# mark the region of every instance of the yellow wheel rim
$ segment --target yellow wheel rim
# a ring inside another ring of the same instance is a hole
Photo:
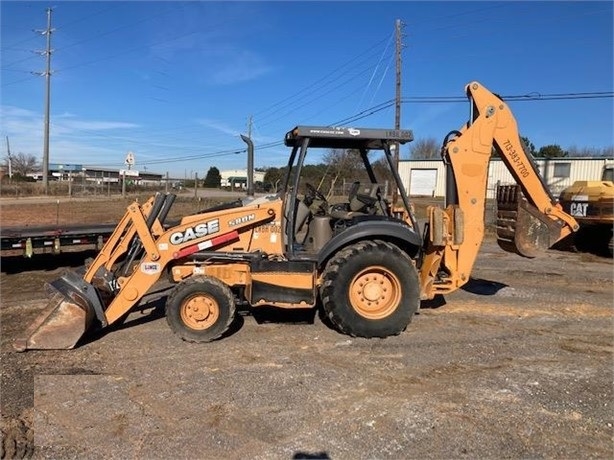
[[[360,315],[369,319],[381,319],[387,317],[397,309],[401,299],[401,284],[397,276],[389,270],[381,266],[373,266],[365,269],[358,273],[352,280],[349,289],[350,302],[355,311]]]
[[[220,309],[216,300],[211,296],[204,294],[199,294],[199,295],[191,297],[182,304],[180,313],[181,315],[181,319],[185,325],[194,330],[203,330],[208,328],[215,324],[219,317],[220,313]]]

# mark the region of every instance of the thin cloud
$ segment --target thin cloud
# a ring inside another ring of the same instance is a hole
[[[89,121],[80,120],[70,121],[63,121],[57,124],[57,125],[65,128],[69,130],[77,130],[100,131],[119,129],[138,128],[140,125],[133,123],[109,121]]]
[[[225,59],[217,60],[217,66],[213,66],[213,71],[208,78],[209,83],[216,85],[229,85],[253,80],[269,73],[274,70],[273,66],[267,64],[262,57],[248,50],[231,50],[224,53]]]
[[[209,119],[197,119],[197,123],[207,128],[213,129],[217,131],[230,136],[237,137],[241,134],[241,132],[221,122]]]

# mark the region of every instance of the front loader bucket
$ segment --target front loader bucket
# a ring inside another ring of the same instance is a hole
[[[535,257],[559,240],[561,235],[561,228],[553,221],[526,200],[518,185],[497,185],[497,219],[496,223],[497,241],[500,247],[507,252],[513,252],[525,257],[531,258]]]
[[[18,351],[24,351],[28,349],[72,349],[83,335],[91,326],[95,315],[92,307],[88,301],[87,296],[72,284],[70,280],[75,278],[75,274],[71,276],[66,276],[46,285],[50,294],[50,299],[47,306],[25,332],[23,336],[14,341],[13,346]]]

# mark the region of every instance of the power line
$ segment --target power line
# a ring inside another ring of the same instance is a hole
[[[34,55],[30,55],[7,64],[3,67],[3,70],[9,70],[9,68],[14,66],[14,65],[31,59],[36,57],[38,57]]]
[[[586,92],[564,93],[559,93],[543,94],[536,92],[526,94],[502,96],[501,99],[504,101],[520,102],[537,101],[562,100],[591,99],[602,99],[614,97],[614,92],[610,91],[603,91],[599,92]],[[455,96],[415,96],[411,97],[405,97],[401,99],[401,103],[458,103],[467,101],[467,97]]]
[[[353,57],[319,79],[289,96],[286,97],[255,113],[254,115],[257,116],[267,112],[272,109],[277,107],[283,104],[299,95],[304,93],[324,81],[329,77],[335,74],[344,68],[381,44],[387,40],[387,38],[384,38],[373,45],[365,51]]]
[[[109,11],[117,8],[117,3],[116,5],[92,12],[72,21],[56,26],[56,30],[64,29],[65,28],[81,22],[94,16],[98,16]]]
[[[111,34],[120,30],[128,28],[146,22],[163,15],[169,13],[172,9],[168,9],[153,15],[142,17],[137,21],[131,22],[131,23],[116,27],[116,28],[103,32],[90,36],[78,41],[71,43],[60,48],[57,50],[64,50],[82,43],[93,40],[97,38]],[[87,16],[88,17],[94,14]]]
[[[266,126],[271,124],[285,117],[308,105],[312,104],[318,100],[328,95],[338,89],[345,86],[350,82],[366,74],[370,70],[375,66],[371,66],[356,74],[348,78],[337,85],[322,93],[315,97],[312,97],[309,101],[302,104],[297,105],[293,105],[292,108],[273,119],[261,124],[261,126]],[[265,119],[270,116],[274,115],[274,112],[270,115],[264,117]],[[355,94],[352,90],[349,94]]]
[[[533,93],[518,95],[502,96],[503,101],[509,101],[534,102],[538,101],[551,100],[597,98],[610,98],[614,97],[614,92],[605,92],[568,93],[561,93],[545,94]],[[151,165],[182,162],[183,161],[198,160],[238,154],[246,153],[246,149],[227,149],[210,152],[204,152],[193,155],[170,157],[163,159],[138,162],[143,165]],[[327,126],[338,126],[347,125],[366,118],[383,111],[392,108],[395,104],[395,99],[390,99],[350,116],[331,123]],[[467,97],[445,96],[434,97],[432,96],[418,96],[402,98],[402,104],[423,103],[467,103]],[[285,143],[282,141],[275,141],[256,146],[258,151],[265,150],[281,146]],[[119,163],[97,164],[92,166],[121,166],[123,163]],[[149,145],[156,146],[160,146],[159,144],[149,143]]]
[[[358,110],[362,104],[365,96],[372,83],[378,69],[380,65],[384,58],[385,53],[386,54],[394,36],[394,33],[391,33],[390,37],[378,62],[377,63],[375,68],[366,86],[356,107],[356,110]],[[379,90],[379,84],[376,91]],[[385,74],[386,72],[384,72],[384,76]],[[381,80],[380,83],[381,85]],[[387,67],[386,70],[387,71]]]
[[[21,79],[6,83],[4,83],[0,86],[3,87],[10,86],[16,84],[29,80],[30,80],[34,78],[35,77],[31,75],[29,76]]]
[[[181,34],[173,37],[158,41],[153,43],[149,43],[126,49],[120,52],[117,52],[111,55],[84,62],[71,65],[56,70],[56,73],[72,69],[89,65],[121,56],[143,48],[149,48],[165,44],[178,39],[204,32],[201,29]],[[230,21],[225,21],[207,29],[207,33],[228,23]]]

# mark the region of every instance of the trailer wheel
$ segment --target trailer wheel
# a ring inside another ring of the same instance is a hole
[[[323,282],[320,291],[324,313],[341,332],[354,336],[369,338],[396,335],[404,331],[419,307],[419,285],[417,272],[411,259],[395,245],[380,241],[363,241],[342,250],[329,261],[323,275]]]
[[[166,304],[166,314],[167,322],[174,333],[180,336],[183,340],[191,342],[209,342],[219,338],[227,331],[235,317],[235,304],[234,297],[228,286],[215,278],[203,276],[189,278],[176,286],[169,295]]]

